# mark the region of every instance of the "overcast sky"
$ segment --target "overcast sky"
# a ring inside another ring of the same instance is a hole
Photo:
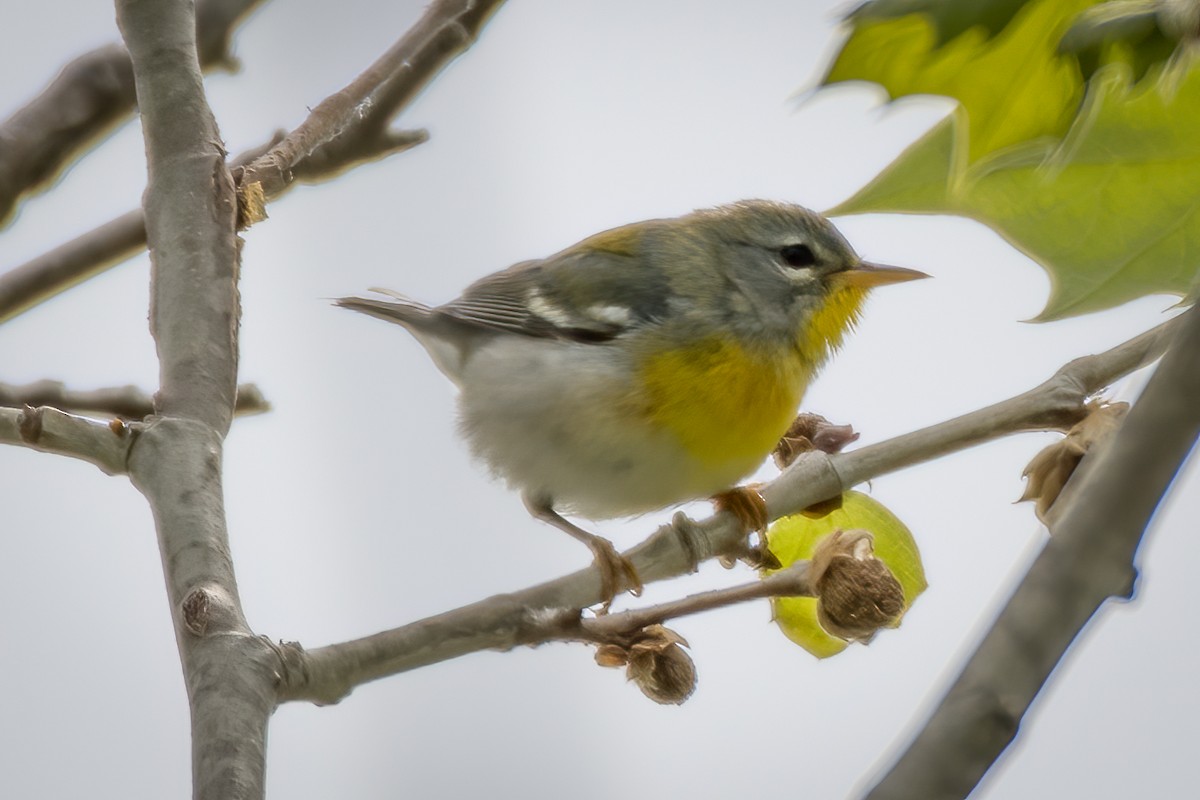
[[[241,379],[259,384],[275,411],[234,423],[224,463],[232,545],[247,616],[257,632],[313,647],[373,632],[577,570],[589,557],[576,542],[528,518],[517,496],[489,478],[454,436],[453,390],[404,331],[331,307],[327,299],[382,284],[431,303],[451,299],[471,280],[520,260],[547,255],[599,229],[755,196],[827,208],[855,191],[949,108],[933,99],[883,107],[878,92],[855,86],[800,100],[836,46],[836,4],[823,2],[678,2],[513,0],[401,120],[431,130],[429,144],[319,187],[301,187],[268,208],[271,218],[245,234]],[[476,655],[365,686],[334,708],[290,704],[275,714],[270,733],[269,795],[280,798],[509,797],[847,797],[886,765],[959,664],[1046,535],[1020,496],[1022,466],[1053,436],[1029,433],[878,479],[868,489],[912,527],[931,583],[899,628],[823,663],[794,647],[771,625],[766,604],[748,605],[679,622],[700,671],[697,694],[682,708],[658,708],[580,645]],[[76,461],[1,447],[0,598],[0,795],[7,797],[183,797],[189,793],[187,710],[149,511],[130,484]],[[861,327],[806,397],[804,407],[854,425],[868,444],[996,401],[1034,386],[1070,358],[1109,347],[1161,322],[1172,299],[1158,296],[1085,318],[1032,326],[1049,286],[1043,271],[982,226],[956,218],[863,216],[837,222],[864,257],[926,270],[937,278],[878,291]],[[1199,477],[1193,463],[1138,554],[1142,577],[1134,602],[1107,607],[1069,656],[1025,723],[1021,738],[978,797],[1182,797],[1193,784],[1200,649],[1191,635]],[[257,144],[352,79],[418,17],[421,2],[275,0],[248,21],[235,38],[243,73],[209,77],[209,96],[231,153]],[[157,366],[146,326],[147,264],[144,256],[0,327],[0,381],[64,380],[79,388],[156,383]],[[0,269],[8,268],[136,206],[145,182],[140,130],[127,124],[0,234]],[[0,38],[0,117],[36,93],[68,57],[119,38],[107,3],[62,0],[11,5]],[[752,579],[709,563],[695,577],[650,587],[642,603]],[[670,516],[670,511],[597,526],[621,547],[630,547]],[[1112,392],[1133,399],[1139,382]]]

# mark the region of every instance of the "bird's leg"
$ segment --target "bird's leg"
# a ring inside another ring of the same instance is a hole
[[[552,525],[586,545],[592,552],[595,564],[600,573],[603,604],[600,613],[606,613],[617,592],[625,588],[635,596],[641,596],[643,585],[635,567],[629,560],[620,554],[609,540],[579,527],[561,516],[548,500],[524,495],[523,500],[530,514],[540,520]]]
[[[759,490],[759,484],[750,484],[745,486],[737,487],[713,496],[711,499],[717,512],[729,512],[737,518],[745,530],[758,533],[759,544],[756,548],[747,546],[743,552],[731,553],[721,558],[722,563],[729,568],[736,558],[741,558],[756,567],[776,568],[780,566],[777,559],[772,555],[766,545],[765,533],[769,520],[765,501]]]
[[[768,521],[768,514],[765,501],[756,483],[734,488],[716,495],[711,498],[717,512],[725,511],[734,515],[747,531],[762,531],[766,529]]]

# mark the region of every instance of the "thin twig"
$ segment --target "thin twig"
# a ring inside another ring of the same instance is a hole
[[[1063,366],[1048,381],[1026,393],[934,426],[897,437],[887,442],[868,446],[840,455],[836,460],[836,467],[843,483],[848,486],[864,482],[879,473],[878,461],[887,462],[890,471],[924,462],[971,444],[979,443],[1022,430],[1067,430],[1087,413],[1083,400],[1099,392],[1117,379],[1157,359],[1165,350],[1182,321],[1176,317],[1102,354],[1078,358]],[[779,514],[791,513],[800,509],[784,506]]]
[[[138,209],[126,213],[29,261],[0,273],[0,324],[68,289],[132,257],[145,248],[146,237],[143,213]]]
[[[608,642],[612,637],[626,634],[673,619],[755,600],[776,597],[817,596],[811,580],[810,561],[798,561],[786,568],[756,581],[716,590],[698,593],[676,600],[645,607],[581,620],[580,629],[591,641]]]
[[[43,452],[80,459],[93,464],[109,475],[125,474],[128,455],[136,435],[136,428],[118,420],[101,421],[47,407],[27,407],[20,408],[0,408],[0,442],[24,446]]]
[[[240,186],[259,183],[267,199],[277,197],[298,175],[311,170],[305,161],[343,165],[361,160],[364,143],[371,143],[366,149],[377,157],[380,151],[380,141],[392,119],[452,60],[465,51],[503,0],[435,0],[423,16],[402,38],[346,87],[323,100],[300,125],[269,152],[245,167],[238,180]],[[410,141],[403,139],[391,144],[403,147],[412,146]]]
[[[234,176],[241,188],[257,182],[265,201],[273,200],[297,182],[316,183],[333,178],[358,165],[407,150],[427,140],[425,131],[389,130],[388,125],[451,60],[465,51],[503,0],[439,0],[430,6],[417,25],[353,82],[321,103],[297,129],[281,140],[273,139],[266,153],[254,152],[254,158],[235,162]],[[145,245],[145,229],[141,210],[127,213],[39,257],[0,274],[0,324],[43,301],[138,254]]]
[[[980,411],[860,450],[830,455],[815,450],[800,456],[780,477],[761,489],[772,520],[836,496],[862,481],[1005,435],[1045,427],[1056,427],[1082,414],[1087,398],[1115,379],[1157,358],[1179,321],[1174,320],[1106,352],[1073,360],[1040,387]],[[486,649],[509,649],[522,643],[528,629],[530,609],[578,609],[602,601],[601,580],[593,567],[511,594],[499,595],[388,631],[308,651],[295,646],[285,651],[282,697],[331,704],[362,683]],[[643,582],[662,580],[692,571],[699,562],[731,550],[744,542],[746,533],[730,514],[720,513],[698,523],[677,512],[673,521],[624,554],[633,562]]]
[[[70,412],[90,412],[118,417],[128,420],[139,420],[155,413],[153,397],[136,386],[111,387],[91,390],[71,390],[59,381],[44,380],[24,385],[0,384],[0,406],[16,407],[31,406],[47,406]],[[241,417],[270,411],[270,406],[256,384],[240,384],[238,388],[234,413]]]
[[[131,114],[135,105],[134,79],[126,49],[114,43],[91,51],[71,61],[39,95],[0,124],[0,209],[0,227],[8,222],[22,195],[49,184],[53,178]],[[203,68],[236,68],[229,47],[232,29],[264,0],[198,0],[196,10],[196,35],[199,41],[200,62]]]
[[[145,218],[141,208],[126,213],[27,262],[0,274],[0,324],[52,297],[133,257],[146,248]],[[239,155],[233,162],[235,166],[250,162],[274,146],[286,134],[277,131],[270,140]]]

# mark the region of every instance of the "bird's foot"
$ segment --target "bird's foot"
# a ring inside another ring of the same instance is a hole
[[[637,570],[630,560],[620,554],[609,540],[594,534],[589,534],[587,538],[577,537],[586,544],[593,553],[594,563],[600,573],[603,602],[597,614],[607,613],[615,596],[623,589],[628,590],[635,597],[642,595],[643,585]]]
[[[554,509],[550,501],[526,495],[523,499],[526,507],[533,516],[550,524],[585,544],[593,554],[595,564],[600,573],[602,605],[598,613],[606,614],[616,594],[625,589],[635,596],[641,596],[643,584],[632,562],[619,553],[608,539],[585,530],[566,519]]]
[[[762,484],[750,484],[723,492],[711,498],[717,512],[728,512],[734,515],[748,533],[758,533],[758,543],[755,547],[747,543],[721,556],[720,561],[723,566],[730,567],[739,559],[757,569],[774,569],[780,566],[777,558],[771,553],[766,544],[765,533],[769,520],[766,503],[759,489]]]
[[[760,491],[761,484],[748,484],[715,495],[711,499],[717,512],[728,512],[734,515],[747,531],[764,531],[768,523],[768,513],[765,500]]]

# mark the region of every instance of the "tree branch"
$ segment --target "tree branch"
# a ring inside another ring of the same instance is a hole
[[[0,274],[0,324],[75,285],[125,261],[141,252],[147,246],[144,214],[140,208],[124,214],[40,256]],[[233,163],[237,165],[248,163],[261,155],[284,137],[284,133],[276,132],[272,139],[238,156]]]
[[[84,391],[68,389],[59,381],[44,380],[20,386],[0,383],[0,406],[18,407],[27,406],[48,406],[66,411],[99,413],[131,420],[140,420],[154,413],[154,398],[135,386],[115,387]],[[257,386],[253,384],[238,385],[234,415],[251,415],[270,411],[270,406]]]
[[[859,450],[831,455],[816,451],[803,454],[774,481],[761,489],[772,521],[828,499],[870,478],[1012,433],[1065,425],[1083,414],[1086,398],[1117,378],[1159,357],[1180,320],[1173,320],[1110,350],[1071,361],[1038,388],[987,408]],[[528,634],[529,609],[576,609],[602,601],[601,581],[593,567],[512,594],[500,595],[397,628],[363,638],[306,651],[294,644],[285,653],[281,699],[333,703],[362,683],[486,649],[506,650],[522,644]],[[645,584],[693,571],[699,562],[742,546],[746,533],[729,513],[720,513],[698,523],[677,512],[673,520],[624,555],[632,561]]]
[[[955,682],[906,752],[867,796],[876,800],[895,798],[965,798],[1014,739],[1024,714],[1081,630],[1109,597],[1131,597],[1136,577],[1134,557],[1153,514],[1200,433],[1200,308],[1194,307],[1177,320],[1182,323],[1162,361],[1110,445],[1100,450],[1072,490],[1072,498],[1052,529],[1052,536]]]
[[[263,190],[263,200],[273,200],[297,182],[314,183],[332,178],[358,165],[406,150],[428,139],[425,131],[392,131],[387,126],[448,62],[467,49],[503,0],[439,0],[431,5],[418,23],[369,68],[345,88],[323,101],[296,130],[281,141],[273,141],[265,155],[257,152],[234,169],[240,188],[257,182]],[[137,254],[145,245],[145,230],[141,210],[126,214],[0,276],[0,323],[17,315],[40,302]]]
[[[785,569],[750,583],[695,594],[676,600],[636,609],[580,620],[579,627],[589,641],[606,642],[617,636],[625,635],[652,625],[659,625],[669,620],[754,600],[776,597],[816,596],[817,592],[812,580],[811,562],[797,561]]]
[[[39,95],[0,124],[0,213],[0,227],[8,222],[22,195],[47,184],[99,139],[106,135],[133,110],[135,103],[134,79],[127,51],[121,45],[113,44],[89,52],[70,62]],[[198,0],[195,24],[202,68],[218,67],[233,70],[236,66],[229,49],[231,30],[263,0]]]
[[[245,167],[238,179],[239,187],[260,183],[266,198],[274,198],[284,191],[298,175],[313,175],[315,165],[332,163],[342,170],[367,158],[376,158],[387,152],[389,145],[405,148],[413,143],[386,133],[391,120],[451,61],[470,47],[479,31],[504,0],[434,0],[418,23],[349,85],[322,101],[294,131],[266,154]],[[328,166],[319,171],[328,175]]]
[[[149,179],[144,204],[151,259],[151,326],[160,362],[159,414],[143,426],[128,460],[132,482],[146,497],[153,513],[191,711],[194,798],[261,798],[263,794],[267,721],[275,705],[272,651],[248,630],[239,599],[226,528],[221,475],[222,448],[235,408],[239,312],[237,290],[238,250],[236,197],[213,115],[206,102],[196,49],[192,4],[187,0],[116,0],[117,18],[132,61],[145,141]]]
[[[0,324],[64,291],[134,256],[145,247],[146,237],[142,211],[138,209],[126,213],[21,265],[9,269],[0,275]]]
[[[886,462],[890,471],[927,461],[958,449],[1022,430],[1067,429],[1082,418],[1086,412],[1083,401],[1126,374],[1155,360],[1165,351],[1182,320],[1177,317],[1101,354],[1078,358],[1063,366],[1045,383],[1021,395],[967,414],[941,424],[843,454],[837,460],[837,469],[846,485],[855,485],[881,473],[878,461]],[[780,515],[801,509],[785,506]]]
[[[120,421],[101,421],[63,412],[55,408],[26,406],[22,408],[0,408],[0,442],[25,446],[43,452],[73,457],[92,463],[108,475],[124,474],[127,470],[126,462],[136,434],[135,428]]]

